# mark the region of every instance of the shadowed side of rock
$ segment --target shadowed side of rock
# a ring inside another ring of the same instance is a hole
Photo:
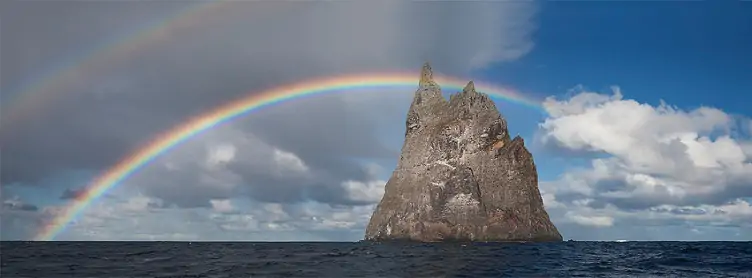
[[[424,64],[419,84],[408,113],[404,143],[398,165],[387,183],[384,195],[373,214],[367,227],[365,235],[366,240],[405,240],[428,241],[466,240],[475,241],[561,241],[562,237],[549,218],[538,189],[538,175],[532,156],[525,147],[521,137],[510,138],[506,120],[501,116],[492,100],[486,95],[476,91],[472,81],[462,91],[452,95],[448,101],[442,97],[440,86],[433,81],[430,65]]]

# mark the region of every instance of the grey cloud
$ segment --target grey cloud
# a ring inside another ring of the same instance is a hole
[[[532,147],[534,147],[542,153],[554,157],[565,157],[572,158],[593,159],[603,157],[605,153],[589,149],[581,150],[583,149],[572,149],[565,146],[560,142],[555,140],[549,141],[544,138],[544,130],[539,129],[534,133],[532,143],[531,141]]]
[[[680,196],[672,195],[667,187],[660,185],[655,186],[652,192],[648,193],[632,193],[633,188],[630,187],[625,180],[621,178],[612,177],[604,180],[595,180],[588,184],[593,190],[592,195],[586,195],[578,192],[564,191],[556,194],[556,200],[562,202],[568,203],[573,201],[589,199],[593,200],[587,203],[588,208],[601,209],[610,204],[624,211],[641,211],[665,204],[682,206],[702,204],[709,205],[721,205],[741,197],[752,196],[752,183],[748,182],[730,183],[725,184],[726,187],[719,189],[712,193],[688,196]],[[566,182],[556,182],[559,186],[566,187]],[[620,196],[614,196],[613,193],[619,194]]]
[[[42,100],[33,102],[23,117],[13,118],[19,87],[42,80],[58,66],[74,65],[107,44],[117,45],[117,39],[137,29],[161,26],[159,22],[193,2],[54,3],[2,1],[1,79],[0,116],[3,165],[0,169],[0,183],[33,186],[67,171],[92,170],[99,173],[151,141],[158,134],[198,114],[234,100],[284,84],[332,75],[414,69],[417,81],[419,66],[428,59],[441,74],[471,75],[475,69],[521,57],[533,48],[530,37],[535,28],[536,3],[362,2],[222,2],[218,7],[176,29],[163,29],[158,38],[132,40],[113,54],[107,49],[84,68],[73,68],[66,79],[48,86],[54,89],[35,92]],[[332,204],[326,211],[342,215],[358,209],[360,217],[370,214],[358,208],[369,202],[350,198],[341,183],[347,180],[366,182],[376,180],[360,162],[377,159],[391,160],[399,155],[397,147],[382,143],[384,129],[402,136],[405,109],[395,109],[413,93],[409,88],[396,97],[340,95],[303,99],[263,109],[227,125],[237,132],[225,133],[218,127],[199,135],[154,161],[124,181],[120,189],[161,201],[130,205],[146,211],[123,213],[122,218],[120,224],[103,224],[101,219],[71,229],[71,233],[61,239],[166,238],[180,239],[228,237],[242,239],[245,233],[223,234],[217,225],[207,229],[200,212],[211,208],[213,199],[243,198],[258,203],[277,202],[291,207],[312,200]],[[306,176],[293,178],[276,174],[270,162],[274,149],[292,153],[308,167]],[[206,148],[227,142],[238,145],[237,158],[219,166],[206,167]],[[196,234],[182,234],[162,223],[182,210],[196,212],[197,218],[185,223],[176,220],[180,231],[197,230]],[[293,227],[343,225],[348,234],[363,230],[351,221],[320,220],[325,214],[314,214],[319,220]],[[266,234],[258,235],[259,239],[272,236],[302,239],[323,239],[323,232],[313,231],[302,237],[294,232],[280,231]],[[126,234],[117,225],[136,225],[145,232]],[[72,187],[56,198],[73,198],[81,187]],[[107,195],[106,203],[124,202],[121,196]],[[22,230],[22,225],[11,226],[3,217],[3,229]],[[28,212],[39,214],[31,224],[45,220],[46,211]],[[473,21],[456,18],[455,14],[473,14]],[[116,219],[100,210],[103,219]],[[181,166],[174,170],[169,163]]]
[[[10,200],[5,200],[2,205],[4,210],[10,210],[29,211],[38,211],[39,209],[37,206],[32,204],[26,203],[16,199],[8,199]]]
[[[73,199],[77,199],[85,193],[85,189],[72,189],[68,188],[63,191],[63,192],[60,197],[60,199],[66,200]]]
[[[4,122],[3,147],[2,182],[31,184],[62,171],[82,169],[102,170],[149,141],[157,134],[199,113],[255,91],[318,76],[328,76],[345,73],[416,69],[427,59],[446,74],[464,74],[490,63],[516,59],[532,49],[530,37],[537,5],[533,3],[513,3],[317,2],[225,2],[226,7],[212,11],[197,24],[174,30],[118,56],[107,56],[68,82],[55,87],[57,91],[40,93],[66,96],[54,98],[20,123]],[[72,61],[91,53],[103,39],[166,17],[189,3],[138,2],[89,4],[73,2],[57,3],[21,2],[3,3],[2,48],[3,91],[14,88],[67,57]],[[271,144],[295,153],[310,164],[338,177],[359,178],[361,170],[346,161],[350,157],[375,157],[396,155],[379,141],[373,124],[334,97],[315,103],[315,107],[283,106],[255,114],[248,127]],[[472,21],[458,19],[446,14],[471,14],[475,14]],[[12,95],[2,98],[2,104],[11,103]],[[390,115],[400,121],[405,115]],[[28,18],[44,18],[40,21],[28,21]],[[9,109],[2,109],[5,120]]]
[[[710,212],[701,209],[693,208],[674,208],[670,209],[664,208],[653,208],[649,210],[651,211],[664,212],[668,212],[676,214],[695,215],[700,215],[707,214]]]
[[[596,181],[592,186],[596,189],[596,192],[601,193],[617,192],[623,189],[627,186],[624,180],[616,178],[607,178]]]
[[[2,206],[0,209],[0,240],[29,240],[49,218],[47,214],[37,206],[29,203],[17,197],[9,199],[2,200]]]
[[[167,1],[141,3],[137,5],[116,3],[84,4],[75,4],[62,1],[53,1],[45,3],[38,3],[22,1],[5,1],[0,4],[0,16],[3,20],[0,30],[3,34],[1,54],[3,58],[0,67],[3,73],[1,77],[4,95],[0,98],[4,101],[18,97],[5,89],[11,88],[16,89],[21,82],[31,82],[47,73],[39,69],[48,69],[52,66],[63,67],[84,56],[90,54],[92,50],[109,42],[113,42],[117,34],[130,33],[134,28],[145,27],[154,23],[144,19],[159,19],[175,12],[183,4]],[[136,20],[136,15],[141,16],[141,20]]]
[[[377,126],[375,120],[370,118],[357,116],[363,109],[368,109],[367,105],[349,103],[335,95],[330,95],[287,104],[281,109],[271,109],[255,114],[253,118],[249,118],[247,122],[250,129],[261,131],[257,133],[259,137],[266,141],[285,147],[308,161],[315,159],[327,159],[329,153],[343,152],[354,158],[364,157],[373,158],[396,158],[399,154],[398,150],[389,149],[380,144],[372,144],[377,134],[365,129]],[[399,121],[406,116],[406,111],[398,115],[393,115],[389,118],[396,120],[393,124],[400,125],[403,121]],[[321,109],[328,107],[342,107],[339,109]],[[342,167],[346,165],[339,164],[334,166]],[[325,164],[334,163],[321,161]],[[406,95],[413,93],[408,91]]]
[[[0,212],[0,238],[3,240],[27,240],[31,239],[41,226],[42,222],[41,214],[35,211],[23,211],[2,209]]]
[[[719,187],[713,192],[706,194],[683,196],[672,195],[666,186],[655,186],[655,191],[648,194],[639,194],[626,198],[617,198],[605,196],[599,197],[605,202],[610,203],[620,208],[627,210],[640,210],[664,204],[668,204],[682,206],[702,204],[707,205],[722,205],[738,198],[752,196],[752,182],[748,181],[737,181],[735,182],[717,183]],[[628,188],[624,182],[621,190],[627,190]]]

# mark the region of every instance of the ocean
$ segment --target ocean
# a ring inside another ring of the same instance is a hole
[[[436,277],[752,277],[752,242],[571,242],[549,243],[452,243],[429,244],[409,243],[372,243],[368,242],[342,243],[192,242],[1,242],[0,247],[1,261],[0,278],[21,277],[49,278],[64,277],[233,277]]]

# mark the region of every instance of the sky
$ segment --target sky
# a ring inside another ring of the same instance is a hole
[[[322,77],[371,72],[415,72],[416,88],[422,63],[430,60],[435,72],[507,87],[541,103],[537,109],[500,99],[496,104],[514,134],[522,135],[538,166],[541,194],[550,217],[566,240],[752,240],[752,83],[752,2],[728,1],[668,2],[440,2],[227,2],[148,36],[124,39],[196,3],[181,1],[59,1],[3,1],[0,5],[0,102],[1,182],[0,240],[30,240],[90,185],[92,180],[164,131],[214,107],[267,88]],[[397,161],[403,140],[406,115],[414,90],[401,88],[338,93],[289,101],[244,116],[201,133],[156,159],[93,202],[57,236],[57,240],[359,241]],[[46,80],[48,87],[36,90],[29,86]]]

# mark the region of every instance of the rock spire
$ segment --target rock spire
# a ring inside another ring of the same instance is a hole
[[[469,82],[461,92],[453,94],[448,101],[442,96],[440,86],[434,81],[431,66],[427,62],[422,68],[419,85],[407,115],[405,139],[398,165],[387,183],[384,196],[373,213],[365,233],[366,240],[401,240],[434,241],[460,240],[469,241],[561,241],[562,237],[549,218],[539,192],[537,170],[531,153],[527,150],[521,137],[510,138],[506,120],[501,116],[492,100],[485,94],[477,92],[473,82]]]

